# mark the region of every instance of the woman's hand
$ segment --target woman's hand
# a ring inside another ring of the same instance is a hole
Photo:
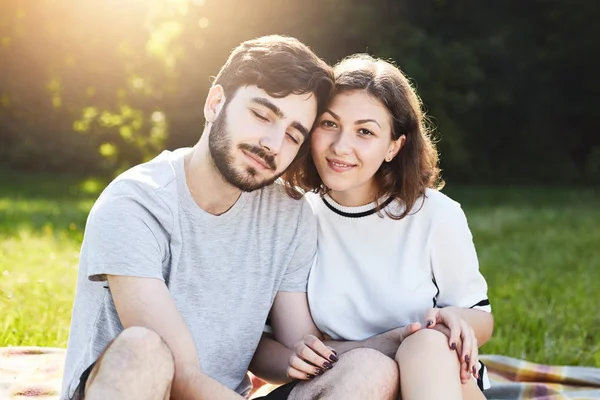
[[[294,345],[294,354],[290,357],[289,364],[287,371],[287,376],[292,379],[303,380],[308,380],[320,375],[326,370],[332,368],[334,364],[338,361],[337,353],[332,349],[326,346],[323,342],[313,335],[306,335],[303,339]]]
[[[471,375],[478,377],[478,345],[476,336],[470,325],[459,315],[453,311],[452,307],[445,308],[431,308],[426,314],[426,329],[436,329],[446,334],[449,339],[449,347],[457,352],[460,363],[460,376],[463,384],[467,382]]]

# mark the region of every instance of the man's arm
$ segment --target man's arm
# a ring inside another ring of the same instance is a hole
[[[404,339],[421,328],[420,323],[412,323],[402,327],[397,328],[371,337],[361,341],[341,341],[325,340],[325,345],[334,349],[339,355],[356,348],[369,348],[377,350],[393,359],[400,345]]]
[[[288,368],[294,362],[302,372],[313,374],[315,369],[304,364],[301,360],[307,361],[323,370],[327,368],[325,363],[335,363],[338,355],[356,348],[364,347],[373,348],[393,358],[403,339],[420,328],[420,324],[415,323],[380,334],[362,341],[329,341],[322,342],[323,336],[314,323],[310,314],[306,293],[300,293],[278,292],[270,314],[271,326],[273,330],[273,338],[263,335],[250,367],[251,372],[260,378],[273,383],[284,383],[290,380]],[[306,379],[306,373],[302,376],[291,376],[298,379]]]
[[[241,400],[243,397],[208,376],[201,371],[196,347],[191,334],[187,326],[175,304],[164,282],[157,279],[107,275],[110,289],[120,320],[124,328],[135,326],[140,326],[148,328],[160,335],[170,349],[174,357],[175,367],[175,374],[172,389],[172,398],[196,400],[207,399],[222,399]]]
[[[302,292],[283,292],[279,291],[276,296],[270,312],[270,318],[273,335],[263,335],[250,365],[250,370],[253,374],[266,381],[274,383],[284,383],[290,381],[287,371],[291,360],[295,353],[293,349],[295,344],[301,341],[305,335],[313,335],[322,338],[311,317],[306,293]],[[321,357],[318,365],[322,366],[326,359]]]

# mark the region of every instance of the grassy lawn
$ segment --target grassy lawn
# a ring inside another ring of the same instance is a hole
[[[543,363],[600,366],[600,191],[572,189],[456,188],[449,187],[444,191],[463,204],[473,232],[481,263],[481,268],[489,283],[491,300],[496,319],[494,338],[482,348],[482,352],[502,354]],[[78,252],[88,211],[103,185],[95,180],[80,181],[64,178],[0,174],[0,346],[19,345],[66,346],[70,315],[76,280]]]

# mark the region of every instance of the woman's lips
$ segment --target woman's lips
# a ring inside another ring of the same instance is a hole
[[[336,172],[345,172],[350,170],[356,166],[356,164],[353,164],[345,162],[340,160],[334,159],[326,159],[328,164],[329,168],[335,171]]]

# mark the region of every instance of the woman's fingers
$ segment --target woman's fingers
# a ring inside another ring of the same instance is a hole
[[[294,354],[290,357],[287,373],[288,377],[292,379],[307,380],[319,375],[323,373],[323,369],[310,364]]]
[[[435,308],[431,308],[426,312],[425,319],[425,325],[427,328],[431,328],[435,327],[435,326],[438,321],[438,317],[439,309]]]
[[[306,335],[303,340],[304,343],[317,354],[325,361],[332,363],[338,362],[338,357],[336,352],[331,348],[327,346],[320,340],[316,337],[312,335]]]
[[[461,319],[454,316],[444,316],[443,323],[448,327],[449,331],[449,345],[452,350],[458,350],[458,343],[462,342],[461,350],[464,349],[464,341],[461,340],[462,336],[462,330]],[[463,354],[458,352],[457,354]]]
[[[461,319],[460,323],[461,337],[463,343],[461,355],[461,379],[465,384],[472,375],[473,357],[473,341],[474,335],[473,331],[469,325],[465,321]]]
[[[470,366],[469,367],[469,372],[478,379],[478,368],[479,364],[478,357],[478,345],[477,338],[472,328],[471,329],[472,339],[471,362]]]
[[[330,360],[326,359],[320,355],[303,342],[299,342],[295,347],[295,356],[308,363],[309,363],[318,368],[324,369],[328,369],[332,368],[333,364]],[[331,352],[327,347],[327,353]]]

